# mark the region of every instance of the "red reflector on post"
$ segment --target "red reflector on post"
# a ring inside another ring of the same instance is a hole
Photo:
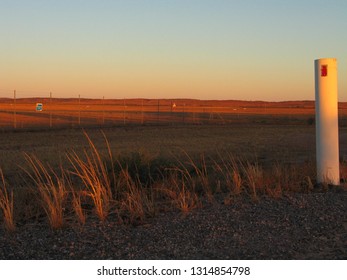
[[[323,77],[327,76],[328,72],[328,65],[322,65],[321,68],[321,76]]]

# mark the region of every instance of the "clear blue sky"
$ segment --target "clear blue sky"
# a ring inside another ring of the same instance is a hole
[[[154,98],[172,98],[179,97],[207,99],[281,100],[314,99],[314,58],[333,57],[338,58],[339,80],[339,100],[347,101],[347,0],[316,1],[298,0],[266,0],[262,1],[248,0],[98,0],[22,0],[0,0],[0,96],[11,95],[12,90],[17,89],[19,95],[43,95],[52,91],[55,97],[74,97],[79,94],[84,97],[127,98],[137,97]]]

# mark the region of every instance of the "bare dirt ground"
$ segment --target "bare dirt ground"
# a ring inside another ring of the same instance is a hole
[[[173,210],[160,212],[140,223],[131,225],[121,224],[115,215],[110,214],[105,222],[100,222],[95,216],[89,215],[85,225],[81,226],[71,217],[62,229],[51,230],[45,216],[25,223],[18,223],[16,232],[9,233],[1,226],[0,231],[0,259],[7,259],[347,259],[347,193],[344,187],[327,190],[315,189],[308,193],[286,193],[279,199],[260,197],[256,201],[241,195],[225,205],[223,197],[216,196],[214,202],[207,202],[200,208],[195,209],[186,214]],[[226,152],[258,160],[263,165],[279,162],[301,163],[314,162],[315,146],[314,126],[305,125],[295,126],[248,124],[247,125],[199,126],[145,126],[104,128],[104,131],[115,154],[140,150],[154,156],[159,155],[170,157],[181,155],[183,150],[194,157],[203,153],[209,157],[214,158]],[[55,168],[64,163],[65,152],[73,150],[80,154],[88,145],[81,129],[64,129],[60,130],[2,132],[0,139],[0,166],[3,170],[7,181],[14,187],[23,187],[30,182],[23,182],[21,168],[27,166],[22,152],[32,153]],[[98,128],[86,130],[101,152],[107,153],[103,138]],[[341,127],[340,136],[340,149],[341,161],[347,152],[347,130]]]

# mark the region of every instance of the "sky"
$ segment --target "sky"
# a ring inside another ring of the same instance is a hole
[[[16,89],[18,97],[43,96],[52,93],[54,97],[121,98],[182,98],[260,100],[272,101],[293,100],[314,100],[314,59],[334,56],[338,61],[338,93],[340,101],[347,101],[347,0],[341,0],[190,0],[0,0],[0,97],[9,97]]]

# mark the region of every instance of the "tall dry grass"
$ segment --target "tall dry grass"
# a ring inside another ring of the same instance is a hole
[[[258,199],[257,189],[265,187],[264,184],[264,175],[262,167],[257,163],[253,164],[249,162],[248,162],[242,165],[243,172],[246,180],[246,185],[247,185],[252,198],[256,200],[257,199]]]
[[[285,192],[309,192],[313,190],[315,173],[314,164],[309,162],[302,164],[288,164],[276,162],[272,165],[268,165],[265,167],[256,160],[257,159],[251,161],[235,157],[230,154],[224,154],[223,156],[219,155],[218,161],[214,160],[214,169],[222,185],[226,188],[227,194],[225,203],[231,203],[233,197],[244,193],[256,201],[261,196],[265,195],[274,198],[281,198]]]
[[[46,213],[49,220],[50,225],[53,229],[57,229],[63,227],[64,217],[64,210],[65,198],[66,198],[68,189],[66,185],[66,181],[64,177],[64,170],[62,169],[60,176],[48,166],[47,168],[36,156],[32,155],[25,154],[25,157],[29,165],[31,172],[25,170],[26,172],[36,185],[38,194],[39,194],[43,209]]]
[[[123,190],[120,196],[120,215],[125,219],[129,219],[130,223],[141,222],[148,216],[154,216],[155,212],[156,212],[154,200],[153,189],[143,186],[139,178],[133,179],[129,173],[127,169],[122,169],[118,180],[124,184],[124,186],[120,186],[121,183],[117,185]]]
[[[74,213],[81,225],[85,224],[89,213],[87,209],[94,210],[98,218],[103,221],[114,213],[121,222],[135,224],[143,222],[147,218],[153,216],[162,209],[177,209],[185,214],[217,199],[225,197],[224,202],[229,205],[238,196],[244,195],[256,200],[265,195],[275,198],[281,198],[286,191],[311,191],[314,184],[314,168],[309,164],[301,166],[294,164],[275,163],[266,167],[256,160],[250,161],[227,153],[219,154],[216,159],[204,156],[194,157],[183,151],[181,156],[176,158],[175,164],[170,160],[157,159],[139,153],[130,157],[114,159],[111,148],[106,136],[102,133],[106,147],[106,153],[97,148],[90,137],[84,132],[88,145],[82,154],[72,151],[66,154],[68,165],[62,167],[59,173],[33,155],[24,154],[29,167],[26,172],[34,183],[36,192],[43,209],[47,216],[51,227],[55,229],[62,227],[67,220],[66,214]],[[13,216],[13,202],[16,197],[12,192],[8,192],[3,174],[1,173],[3,187],[0,190],[0,206],[5,216],[4,221],[9,221],[7,228],[11,231],[11,221],[14,229]]]
[[[195,181],[187,171],[186,169],[179,169],[171,170],[170,174],[166,177],[158,188],[159,192],[163,193],[169,200],[169,203],[175,208],[179,210],[184,213],[188,213],[192,210],[201,206],[201,200],[196,190],[195,185]]]
[[[84,225],[86,221],[86,213],[82,206],[82,197],[86,195],[83,192],[73,189],[73,187],[71,191],[72,195],[72,207],[74,211],[78,221],[81,225]]]
[[[2,210],[3,214],[4,223],[7,230],[11,232],[15,230],[16,226],[15,227],[14,216],[14,202],[13,193],[12,189],[9,193],[2,170],[0,168],[0,174],[2,186],[0,188],[0,209]]]
[[[210,182],[212,177],[208,170],[208,165],[207,165],[205,156],[202,154],[198,160],[194,160],[186,151],[182,151],[186,161],[181,160],[176,158],[177,163],[177,167],[170,169],[174,173],[171,179],[174,178],[176,182],[175,185],[181,185],[182,187],[181,194],[184,199],[188,193],[194,192],[199,196],[204,196],[210,202],[214,202],[214,197],[213,195],[216,189],[216,186]],[[179,176],[176,175],[179,174]]]
[[[231,154],[227,152],[227,154],[223,156],[219,154],[219,161],[214,160],[214,168],[216,172],[223,178],[223,184],[231,195],[238,195],[242,192],[243,180],[241,172],[242,162]]]
[[[111,206],[112,197],[111,182],[107,168],[107,167],[94,143],[90,138],[87,133],[84,133],[89,145],[89,151],[85,150],[84,153],[84,157],[80,156],[76,152],[72,152],[67,155],[68,158],[73,167],[71,174],[75,175],[80,178],[86,190],[87,194],[92,200],[94,204],[96,213],[100,220],[105,220],[109,213]],[[78,199],[74,201],[77,202],[76,206],[79,207]],[[81,214],[80,209],[77,213]],[[106,142],[109,148],[109,145],[107,141]],[[111,156],[111,163],[113,160]]]

